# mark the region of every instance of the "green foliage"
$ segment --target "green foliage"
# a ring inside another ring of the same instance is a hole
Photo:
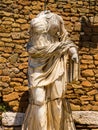
[[[4,104],[0,105],[0,112],[6,112],[6,105],[2,105]]]
[[[0,126],[2,123],[2,112],[6,112],[7,108],[8,107],[4,104],[0,104]]]
[[[5,103],[1,103],[0,106],[0,113],[5,112],[8,110],[9,110],[9,108],[7,104]]]

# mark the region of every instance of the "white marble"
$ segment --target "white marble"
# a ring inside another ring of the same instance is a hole
[[[29,101],[30,101],[27,109],[22,127],[22,130],[74,130],[72,123],[70,120],[70,117],[66,110],[66,109],[63,104],[67,101],[63,100],[61,100],[65,97],[67,83],[78,79],[78,61],[79,63],[78,54],[78,50],[76,45],[72,42],[68,36],[68,33],[64,26],[64,22],[61,16],[60,16],[49,11],[43,11],[33,19],[31,20],[30,29],[30,33],[29,31],[30,36],[29,41],[27,45],[27,50],[29,55],[28,66],[28,75],[29,85],[27,85],[31,88],[29,90],[30,96]],[[70,59],[69,63],[70,63],[69,67],[67,64],[68,62],[68,59]]]
[[[5,126],[18,126],[22,125],[24,117],[24,113],[16,113],[10,112],[6,112],[2,114],[2,125]]]
[[[72,113],[74,121],[77,123],[81,124],[92,125],[98,125],[98,112],[96,111],[73,111]]]
[[[98,112],[96,111],[72,111],[72,115],[73,119],[75,122],[76,123],[80,124],[81,125],[85,124],[88,125],[98,125]],[[2,114],[2,125],[5,126],[18,126],[22,125],[24,116],[24,113],[20,113],[16,112],[18,113],[8,112],[6,112]]]

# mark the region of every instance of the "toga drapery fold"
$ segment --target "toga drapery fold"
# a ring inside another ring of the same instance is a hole
[[[69,40],[64,41],[66,42],[58,42],[54,44],[50,44],[49,46],[39,47],[41,48],[34,46],[36,47],[32,47],[31,50],[29,48],[29,53],[31,52],[35,52],[31,54],[31,58],[28,60],[30,60],[29,65],[32,69],[32,67],[35,68],[36,66],[37,70],[43,70],[42,72],[40,71],[36,71],[31,75],[33,80],[33,87],[39,87],[46,86],[52,83],[66,72],[68,72],[65,74],[67,78],[68,77],[66,80],[66,84],[67,82],[71,82],[73,80],[77,80],[79,75],[77,69],[78,71],[78,64],[73,62],[72,60],[69,61],[69,65],[66,64],[68,63],[67,61],[69,52],[69,48],[74,47],[76,47],[77,48],[75,44],[74,44]],[[68,75],[66,74],[69,73]],[[32,60],[33,58],[33,62]],[[37,61],[37,65],[36,63]]]

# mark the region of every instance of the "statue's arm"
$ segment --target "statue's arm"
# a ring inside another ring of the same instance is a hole
[[[64,22],[61,16],[58,16],[58,18],[60,25],[59,24],[60,28],[60,41],[66,41],[66,40],[68,37],[68,33],[66,29],[65,30]]]
[[[58,16],[60,21],[60,32],[61,38],[61,42],[65,42],[66,44],[67,41],[73,44],[73,46],[69,48],[69,53],[71,57],[72,60],[77,63],[79,62],[78,54],[78,50],[75,44],[73,43],[72,42],[68,36],[68,33],[64,26],[64,22],[62,18],[63,17]]]

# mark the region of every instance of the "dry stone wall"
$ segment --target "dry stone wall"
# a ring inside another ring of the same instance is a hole
[[[1,0],[0,3],[0,101],[2,106],[7,105],[8,110],[16,111],[25,112],[28,102],[28,88],[27,73],[28,59],[28,55],[26,51],[26,46],[29,37],[28,32],[30,20],[35,17],[38,13],[44,9],[44,0]],[[72,84],[74,85],[68,84],[68,90],[66,96],[70,101],[72,110],[98,110],[98,1],[96,0],[49,0],[47,5],[47,9],[62,16],[65,24],[65,28],[67,29],[72,40],[79,47],[80,69],[80,78],[78,82]],[[1,106],[2,111],[6,109],[6,107],[2,108]]]

